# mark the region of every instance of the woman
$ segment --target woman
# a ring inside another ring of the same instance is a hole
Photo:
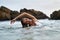
[[[21,20],[21,21],[23,28],[26,27],[31,26],[35,26],[37,24],[35,22],[38,20],[32,15],[25,12],[23,12],[23,13],[19,15],[12,20],[11,21],[11,25],[13,23],[19,18],[22,18]],[[21,17],[24,17],[27,16],[29,18],[23,18]]]

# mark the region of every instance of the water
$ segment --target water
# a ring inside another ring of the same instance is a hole
[[[22,26],[20,22],[21,21],[16,21],[15,23],[11,25],[10,22],[11,21],[6,21],[0,22],[0,40],[60,40],[60,20],[51,20],[45,19],[43,20],[38,20],[39,22],[37,23],[40,23],[40,26],[36,26],[29,28],[22,28]]]

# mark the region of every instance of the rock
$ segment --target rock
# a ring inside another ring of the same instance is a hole
[[[11,19],[13,19],[19,15],[21,14],[17,11],[11,11],[10,14],[11,15]],[[19,18],[16,20],[21,20]]]
[[[60,19],[60,10],[56,11],[55,11],[51,14],[50,15],[50,19],[52,19],[56,20]]]
[[[44,12],[33,10],[35,9],[27,9],[25,8],[20,10],[20,14],[18,11],[13,11],[6,7],[2,6],[0,8],[0,21],[3,20],[11,20],[19,15],[24,12],[26,12],[34,16],[38,19],[43,19],[50,18],[43,13]],[[17,19],[20,20],[20,18]]]
[[[1,6],[0,9],[0,21],[6,20],[10,20],[14,18],[19,15],[19,12],[17,11],[13,11],[7,8],[8,7]]]
[[[23,8],[25,9],[21,9],[20,12],[21,13],[26,12],[33,15],[34,16],[38,19],[46,19],[50,17],[46,16],[43,12],[34,10],[35,9],[29,9]]]
[[[11,17],[10,13],[10,9],[7,8],[3,6],[1,6],[0,9],[0,20],[7,20],[11,19],[10,15]]]

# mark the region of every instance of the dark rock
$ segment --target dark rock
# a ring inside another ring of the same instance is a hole
[[[20,14],[18,11],[13,11],[6,7],[2,6],[0,8],[0,21],[3,20],[11,20],[19,15],[24,12],[26,12],[34,16],[38,19],[43,19],[50,18],[43,13],[44,12],[33,10],[35,9],[27,9],[25,8],[20,10]],[[20,18],[16,19],[19,20],[20,20]]]
[[[11,21],[13,19],[19,15],[21,14],[17,11],[11,11],[10,13],[11,17]],[[19,19],[18,19],[16,20],[21,20]]]
[[[38,19],[45,19],[50,18],[43,13],[44,12],[33,10],[35,9],[29,9],[29,10],[25,8],[23,9],[22,10],[21,8],[20,13],[26,12],[33,15],[34,16]]]
[[[19,15],[19,12],[17,11],[13,11],[7,8],[8,7],[1,6],[0,9],[0,21],[6,20],[10,20],[14,18]]]
[[[51,18],[49,19],[58,20],[60,19],[60,10],[56,11],[54,11],[50,16]]]
[[[0,20],[7,20],[11,19],[10,15],[11,17],[10,13],[10,9],[7,8],[3,6],[1,6],[0,9]]]

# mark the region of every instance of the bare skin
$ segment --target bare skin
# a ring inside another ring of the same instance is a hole
[[[36,25],[34,21],[28,18],[23,18],[23,23],[30,24],[32,26]]]
[[[24,20],[24,22],[30,24],[31,25],[33,25],[38,20],[32,15],[25,12],[23,12],[22,14],[19,15],[12,20],[11,20],[11,24],[14,23],[19,18],[27,16],[28,18],[26,18]],[[28,18],[31,18],[31,20],[29,19]],[[26,21],[26,22],[25,21]]]

